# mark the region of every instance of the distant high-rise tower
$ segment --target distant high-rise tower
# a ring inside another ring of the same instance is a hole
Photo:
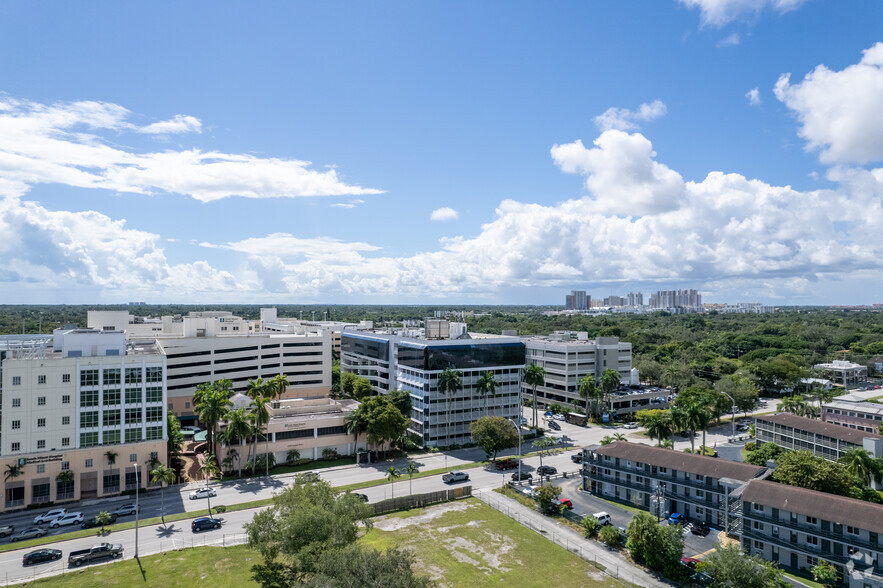
[[[636,293],[630,292],[627,295],[627,306],[643,306],[643,295],[640,291]]]
[[[571,293],[572,301],[573,306],[572,309],[577,310],[586,310],[589,308],[587,295],[586,291],[573,290]]]

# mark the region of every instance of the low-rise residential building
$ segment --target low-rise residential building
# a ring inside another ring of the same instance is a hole
[[[28,345],[19,342],[5,342],[0,377],[0,431],[0,469],[5,472],[3,509],[11,509],[49,502],[62,502],[94,498],[144,486],[144,466],[153,459],[164,464],[166,457],[166,360],[155,346],[126,344],[124,332],[69,328],[56,330],[51,345],[45,338]]]
[[[741,539],[744,550],[786,568],[807,572],[822,559],[834,565],[847,586],[858,588],[883,586],[883,544],[879,541],[883,531],[883,505],[841,496],[824,493],[764,480],[753,480],[734,493],[741,503]]]
[[[845,385],[853,384],[867,381],[868,377],[868,371],[867,366],[862,365],[843,360],[835,360],[829,363],[821,363],[813,366],[814,369],[820,370],[826,374],[826,377],[838,384]]]
[[[787,413],[758,416],[755,420],[755,437],[758,444],[772,442],[784,449],[810,451],[816,456],[835,461],[852,448],[865,448],[875,456],[883,457],[883,435],[876,434]]]
[[[766,474],[767,468],[636,443],[617,441],[604,446],[591,446],[584,449],[582,463],[583,487],[599,496],[628,503],[646,509],[653,514],[679,513],[691,520],[701,521],[717,528],[732,529],[736,522],[732,517],[734,502],[729,498],[731,493],[748,481]],[[662,497],[662,503],[657,506],[653,501],[656,495]]]
[[[822,404],[821,418],[824,422],[872,433],[878,433],[883,425],[883,405],[876,402],[866,402],[862,401],[852,402],[836,398],[832,401]]]

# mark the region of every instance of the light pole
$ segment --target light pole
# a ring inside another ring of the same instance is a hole
[[[509,420],[517,430],[519,439],[518,446],[518,481],[520,485],[521,479],[521,469],[522,465],[521,462],[522,440],[522,430],[520,425],[516,423],[515,419],[509,419]]]
[[[735,440],[735,416],[737,407],[735,401],[733,397],[725,392],[720,392],[723,394],[729,399],[731,400],[732,419],[732,433],[731,437]]]
[[[135,461],[134,468],[135,466],[136,482],[136,500],[135,504],[136,508],[135,517],[135,558],[138,559],[138,537],[139,515],[139,489],[140,485],[139,472],[138,468],[139,464]]]
[[[657,514],[657,524],[661,521],[662,506],[664,503],[666,483],[667,482],[661,481],[657,484],[655,491],[655,498]]]

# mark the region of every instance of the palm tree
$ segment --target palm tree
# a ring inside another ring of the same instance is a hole
[[[158,459],[158,456],[151,454],[150,458],[146,461],[147,469],[150,470],[154,469],[163,463]]]
[[[354,448],[357,454],[358,450],[357,444],[358,442],[358,436],[362,433],[367,432],[367,422],[361,410],[359,409],[351,412],[344,418],[344,425],[346,426],[348,434],[352,434],[354,437]]]
[[[446,445],[450,446],[450,397],[463,388],[461,378],[462,374],[460,371],[452,369],[449,367],[443,370],[439,376],[438,386],[439,390],[446,398],[447,411],[446,430]]]
[[[160,484],[161,488],[160,494],[161,498],[161,519],[164,526],[166,525],[164,519],[164,488],[161,487],[164,482],[167,486],[175,482],[176,478],[175,471],[161,463],[150,471],[151,481],[154,484]]]
[[[269,388],[272,390],[274,399],[280,399],[290,385],[290,383],[286,375],[282,374],[278,374],[271,379],[269,383]]]
[[[674,449],[674,443],[672,439],[662,439],[664,440],[660,441],[659,446],[663,448]]]
[[[596,398],[598,386],[596,381],[591,374],[587,374],[579,380],[579,394],[585,401],[585,408],[587,419],[590,414],[590,400],[594,400]]]
[[[257,436],[261,433],[264,426],[269,423],[268,399],[261,395],[257,395],[252,401],[250,408],[250,418],[254,425],[254,435],[255,455],[253,465],[257,460]],[[265,474],[268,475],[269,459],[269,436],[264,433],[266,444],[266,451],[265,462],[266,470]]]
[[[226,379],[221,379],[216,381],[213,385],[216,390],[226,393],[228,397],[232,397],[235,393],[233,389],[233,384],[232,380]]]
[[[254,399],[258,396],[266,396],[267,385],[261,377],[258,377],[253,379],[249,379],[247,383],[246,395],[253,399]]]
[[[409,477],[409,495],[413,494],[412,493],[412,479],[414,474],[419,473],[419,469],[417,465],[414,461],[409,461],[407,466],[404,471]]]
[[[548,452],[549,448],[555,445],[556,441],[549,437],[542,436],[538,439],[534,440],[530,446],[535,449],[539,450],[540,463],[540,467],[542,467],[543,456]]]
[[[222,435],[225,443],[229,445],[237,441],[241,448],[247,438],[252,435],[252,428],[249,422],[248,415],[245,407],[242,407],[228,412],[227,417],[227,425]],[[241,456],[236,452],[239,478],[241,478],[242,474]]]
[[[703,415],[705,408],[694,400],[688,398],[674,405],[671,410],[672,418],[677,427],[682,428],[690,432],[691,452],[695,452],[695,443],[694,439],[696,430],[700,428],[702,424]]]
[[[601,377],[600,386],[603,391],[605,406],[609,400],[610,401],[610,405],[609,409],[612,417],[613,413],[612,400],[610,400],[610,395],[619,387],[621,383],[619,375],[615,370],[608,369],[603,372]]]
[[[108,465],[112,466],[113,465],[115,464],[115,461],[119,453],[109,450],[107,451],[106,451],[104,455],[106,456]]]
[[[58,485],[57,494],[62,494],[61,490],[62,486],[67,491],[63,493],[67,495],[68,485],[72,485],[70,491],[72,492],[72,487],[75,477],[73,472],[69,470],[63,470],[57,475],[56,480]]]
[[[391,485],[391,497],[395,498],[394,497],[394,482],[401,474],[394,466],[390,466],[386,471],[386,478],[390,481]]]
[[[666,413],[654,414],[643,419],[642,424],[647,430],[647,432],[651,439],[656,438],[658,441],[658,446],[662,446],[662,441],[671,435],[673,431],[673,425],[670,412]]]
[[[663,380],[674,392],[676,390],[677,384],[681,381],[682,373],[680,367],[672,363],[670,363],[664,367]]]
[[[489,371],[479,377],[476,386],[476,391],[481,395],[484,400],[485,408],[485,415],[488,415],[487,402],[487,395],[493,395],[498,384],[494,377],[493,372]]]
[[[627,440],[624,434],[618,432],[613,434],[613,439],[616,441],[627,441]]]
[[[214,456],[217,451],[217,438],[216,431],[219,422],[224,419],[229,409],[232,405],[227,392],[223,390],[212,389],[206,391],[199,396],[199,401],[194,408],[200,421],[205,424],[208,430],[209,446],[211,452]]]
[[[880,463],[865,449],[858,447],[854,447],[843,454],[837,461],[845,465],[851,475],[860,478],[869,486],[872,479],[880,483],[883,478],[883,470],[881,470]]]
[[[223,477],[223,475],[214,455],[209,453],[210,454],[206,454],[204,463],[200,470],[203,474],[205,476],[219,480]],[[210,496],[207,496],[208,504],[208,516],[211,516]],[[207,480],[206,485],[207,487]]]
[[[536,390],[538,386],[545,384],[545,369],[541,366],[534,364],[526,367],[523,377],[523,382],[532,387],[532,407],[533,427],[537,429],[538,414]]]

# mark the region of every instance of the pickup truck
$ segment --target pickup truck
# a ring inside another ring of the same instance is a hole
[[[448,473],[443,475],[442,478],[443,482],[450,484],[457,482],[469,480],[469,476],[466,472],[458,471],[452,471]]]
[[[10,535],[14,532],[15,528],[13,525],[8,525],[4,526],[0,526],[0,538],[9,536]]]
[[[496,461],[496,467],[500,470],[505,470],[514,469],[518,467],[519,462],[515,459],[502,459]]]
[[[90,562],[102,559],[121,557],[124,547],[120,544],[113,545],[108,543],[102,543],[93,546],[89,549],[75,551],[70,553],[68,561],[69,565],[73,567],[77,567]]]

